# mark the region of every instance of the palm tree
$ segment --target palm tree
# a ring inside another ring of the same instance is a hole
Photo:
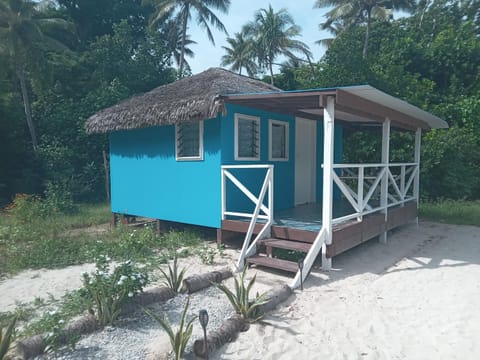
[[[181,53],[183,38],[181,31],[181,27],[179,22],[172,20],[168,20],[164,25],[163,29],[163,33],[165,37],[167,45],[167,50],[170,55],[178,66],[180,65]],[[184,44],[184,56],[192,58],[194,57],[194,52],[188,47],[193,44],[198,44],[193,40],[191,40],[189,35],[187,35]],[[185,58],[184,61],[184,67],[190,67]]]
[[[226,54],[222,56],[221,62],[221,66],[230,66],[230,70],[237,71],[241,75],[243,67],[245,68],[249,76],[252,77],[257,73],[257,66],[255,62],[255,58],[254,45],[251,39],[246,38],[242,32],[234,34],[234,38],[227,37],[227,41],[230,46],[231,47],[221,46],[226,52]]]
[[[367,52],[370,33],[371,24],[373,20],[385,21],[391,18],[392,10],[399,10],[410,11],[414,6],[414,0],[316,0],[314,8],[334,7],[326,13],[327,21],[321,25],[322,29],[329,29],[335,23],[342,24],[344,31],[354,26],[362,23],[366,24],[366,30],[363,49],[363,58],[367,58]]]
[[[216,9],[223,13],[227,13],[230,5],[231,0],[145,0],[153,2],[156,8],[155,12],[150,22],[152,26],[158,25],[159,22],[163,22],[167,18],[176,13],[174,19],[181,24],[181,43],[179,63],[179,76],[182,77],[185,59],[185,50],[187,39],[188,22],[191,18],[192,12],[196,12],[196,20],[199,25],[204,28],[210,41],[215,44],[213,36],[211,31],[209,25],[213,25],[218,29],[228,35],[226,28],[211,9]]]
[[[20,84],[20,88],[24,105],[24,109],[32,143],[33,149],[37,150],[38,142],[35,127],[32,119],[31,104],[28,91],[27,80],[27,67],[39,60],[43,56],[39,56],[38,51],[48,49],[60,49],[64,50],[67,48],[46,33],[54,27],[65,29],[70,29],[70,24],[62,19],[41,17],[38,7],[43,5],[41,3],[29,0],[0,0],[0,51],[10,57],[13,61],[16,74]]]
[[[315,41],[315,45],[316,44],[323,46],[327,48],[331,45],[337,36],[345,30],[343,23],[339,21],[335,21],[331,23],[327,22],[319,24],[319,29],[322,30],[326,30],[331,33],[333,37],[326,38]]]
[[[311,57],[311,52],[306,44],[294,38],[300,35],[301,29],[295,23],[293,19],[286,9],[282,8],[276,13],[270,5],[268,9],[261,9],[255,13],[253,21],[246,24],[243,29],[244,33],[252,38],[256,45],[256,55],[259,61],[260,65],[267,67],[270,73],[271,84],[273,85],[273,66],[277,57],[283,55],[289,58],[299,58],[293,53],[301,53],[306,56],[308,61]]]

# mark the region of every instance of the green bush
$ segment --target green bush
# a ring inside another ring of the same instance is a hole
[[[135,268],[130,261],[122,263],[110,271],[110,258],[102,254],[97,260],[95,272],[91,274],[83,273],[83,287],[85,295],[90,302],[89,312],[95,314],[101,326],[114,323],[121,311],[122,306],[143,290],[148,281],[148,276]]]
[[[161,269],[159,269],[162,274],[164,278],[164,284],[171,289],[176,293],[179,293],[182,287],[183,283],[184,276],[187,268],[183,268],[179,271],[178,267],[177,256],[174,257],[173,268],[170,264],[168,267],[168,273],[167,273]]]
[[[7,327],[5,333],[3,333],[3,329],[0,323],[0,360],[4,359],[4,358],[8,351],[10,347],[15,331],[15,326],[17,318],[15,316],[10,322]]]
[[[193,321],[198,317],[196,316],[192,317],[187,323],[186,320],[186,315],[189,305],[190,298],[188,296],[181,318],[179,326],[176,332],[174,330],[169,320],[165,314],[161,317],[153,313],[146,309],[144,309],[145,312],[160,324],[167,333],[169,337],[172,348],[175,355],[175,360],[180,360],[185,350],[187,344],[192,334],[193,328]]]
[[[250,297],[250,292],[256,280],[256,275],[254,275],[247,285],[245,280],[247,267],[245,267],[240,276],[234,278],[235,284],[235,288],[233,292],[223,284],[219,283],[214,284],[216,287],[225,294],[236,312],[242,316],[244,320],[248,320],[254,322],[260,320],[264,315],[258,312],[258,307],[269,301],[269,299],[266,293],[259,295],[257,294],[254,299]]]

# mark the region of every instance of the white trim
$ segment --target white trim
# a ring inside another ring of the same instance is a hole
[[[199,134],[198,132],[199,139],[199,143],[198,156],[190,156],[180,157],[178,153],[179,152],[178,135],[179,134],[178,127],[180,125],[188,125],[188,123],[176,124],[175,127],[175,151],[176,161],[203,161],[204,159],[204,148],[203,143],[204,143],[203,139],[204,135],[204,121],[199,121]]]
[[[289,161],[289,125],[290,125],[288,121],[282,121],[273,119],[269,119],[269,140],[268,151],[269,161]],[[275,158],[272,156],[273,134],[272,129],[274,124],[282,126],[286,127],[285,128],[285,157],[283,158]]]
[[[261,156],[261,126],[260,117],[248,115],[246,115],[239,113],[235,113],[234,118],[234,159],[237,161],[259,161]],[[255,157],[242,157],[238,156],[238,123],[239,119],[245,119],[257,122],[258,124],[258,155]]]

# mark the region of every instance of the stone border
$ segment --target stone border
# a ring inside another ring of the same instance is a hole
[[[241,316],[237,314],[224,321],[222,325],[217,329],[212,331],[207,334],[207,346],[205,346],[205,342],[203,338],[195,340],[193,347],[195,355],[204,359],[218,350],[225,344],[236,338],[239,332],[248,330],[249,326],[249,322],[244,320]],[[287,284],[282,286],[278,286],[268,292],[270,298],[268,302],[258,307],[258,309],[262,314],[272,310],[281,303],[288,299],[293,292],[293,291]]]
[[[48,334],[41,334],[32,336],[14,343],[12,348],[4,359],[7,360],[25,360],[39,355],[43,353],[47,346],[45,339]],[[144,306],[159,302],[164,302],[177,295],[172,289],[163,286],[148,289],[140,294],[130,303],[125,305],[122,311],[122,315],[130,313],[136,310],[140,306]],[[183,286],[189,294],[195,292],[212,285],[212,282],[219,282],[233,276],[231,270],[225,268],[220,270],[192,276],[185,278],[183,282]],[[83,335],[91,333],[100,328],[97,320],[94,315],[88,314],[69,322],[61,331],[59,338],[59,343],[65,343],[73,335]]]

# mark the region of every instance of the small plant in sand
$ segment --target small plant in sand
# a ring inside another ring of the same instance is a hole
[[[214,284],[216,287],[225,294],[236,312],[242,316],[244,320],[254,322],[260,320],[264,315],[258,312],[258,307],[269,301],[269,299],[266,293],[259,295],[258,292],[254,299],[250,299],[250,292],[256,280],[256,275],[254,275],[250,281],[246,285],[246,272],[247,268],[245,267],[239,277],[234,277],[235,287],[234,291],[232,291],[223,284],[219,283]]]
[[[176,332],[174,330],[168,318],[165,314],[161,317],[153,313],[146,309],[143,310],[161,325],[162,327],[167,333],[169,337],[172,349],[175,355],[175,360],[180,360],[185,350],[187,344],[192,334],[193,328],[193,323],[197,317],[197,316],[192,317],[187,323],[186,320],[186,316],[189,306],[190,299],[188,296],[181,318],[179,326]]]
[[[12,342],[13,336],[14,338],[16,319],[17,321],[17,317],[14,317],[10,322],[7,327],[5,331],[5,333],[3,333],[3,329],[1,325],[0,326],[0,360],[4,359],[4,358],[8,351]]]
[[[135,268],[130,261],[122,263],[110,271],[110,259],[108,256],[100,255],[96,264],[96,271],[91,274],[83,273],[83,279],[84,291],[85,295],[90,302],[89,307],[89,312],[96,315],[99,322],[102,326],[113,323],[120,313],[123,305],[143,290],[148,281],[148,276]]]
[[[173,268],[170,264],[168,267],[168,273],[160,269],[159,269],[162,274],[164,278],[164,284],[171,289],[176,293],[179,293],[181,290],[185,273],[187,268],[183,268],[179,272],[178,265],[177,256],[174,257]]]
[[[202,263],[206,265],[210,265],[214,264],[215,254],[216,256],[216,250],[208,245],[204,245],[203,247],[199,249],[197,253]]]

